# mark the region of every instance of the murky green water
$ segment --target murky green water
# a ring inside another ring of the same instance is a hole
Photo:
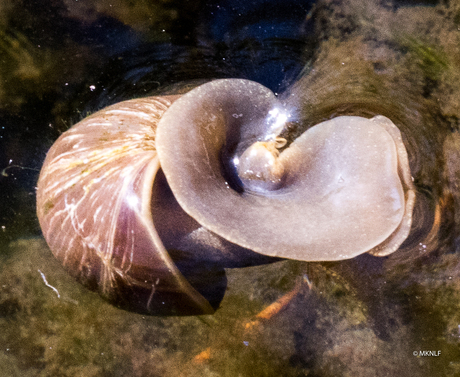
[[[0,178],[0,227],[0,376],[460,376],[460,268],[458,251],[460,187],[460,142],[458,118],[460,109],[460,3],[422,4],[324,0],[313,4],[297,1],[289,3],[291,13],[271,0],[255,2],[251,7],[238,2],[111,2],[77,2],[62,0],[49,4],[0,1],[0,169],[9,167]],[[216,315],[188,317],[149,317],[117,309],[75,282],[56,261],[43,240],[35,216],[35,183],[46,152],[58,135],[89,112],[120,100],[165,91],[220,77],[245,77],[262,83],[289,100],[297,115],[291,135],[331,117],[348,114],[366,116],[385,115],[400,127],[407,149],[418,197],[414,225],[409,238],[396,253],[382,259],[364,255],[348,261],[331,263],[279,262],[262,266],[227,270],[228,288]],[[290,295],[282,309],[268,319],[259,319],[256,314],[284,295]]]

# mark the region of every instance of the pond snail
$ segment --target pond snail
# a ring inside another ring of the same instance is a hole
[[[158,96],[125,101],[108,107],[86,118],[61,135],[48,153],[39,177],[37,192],[37,213],[44,236],[54,255],[74,277],[90,289],[96,290],[106,299],[122,307],[149,314],[206,314],[215,311],[221,297],[208,286],[225,287],[224,267],[236,267],[269,262],[273,257],[310,261],[334,261],[352,258],[365,252],[378,256],[388,255],[398,249],[410,232],[415,196],[406,150],[397,127],[387,117],[379,116],[369,119],[353,116],[338,117],[315,125],[289,144],[280,135],[289,117],[287,106],[268,89],[254,82],[240,79],[223,79],[203,84],[181,96]]]

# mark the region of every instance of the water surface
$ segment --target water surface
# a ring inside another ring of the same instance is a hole
[[[458,252],[460,183],[459,89],[460,85],[460,5],[428,2],[292,1],[282,6],[275,1],[231,1],[161,2],[123,1],[86,3],[62,0],[51,3],[0,1],[0,159],[2,168],[0,210],[0,376],[251,376],[456,376],[460,374],[460,272]],[[401,129],[409,154],[411,169],[419,198],[413,231],[401,250],[384,259],[364,255],[348,261],[332,263],[307,263],[290,261],[227,271],[228,287],[219,309],[214,316],[174,317],[148,317],[115,308],[74,281],[54,259],[40,233],[35,214],[35,183],[46,152],[55,139],[83,116],[120,100],[190,88],[198,83],[223,76],[256,80],[289,100],[296,117],[290,134],[295,135],[323,120],[340,115],[387,116]],[[268,319],[257,319],[257,314],[282,296],[289,297],[282,309]]]

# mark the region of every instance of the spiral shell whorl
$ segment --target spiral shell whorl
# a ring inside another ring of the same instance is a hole
[[[92,115],[62,135],[48,153],[38,182],[37,199],[38,216],[45,237],[53,253],[74,276],[85,285],[93,289],[98,289],[101,295],[111,301],[124,301],[125,297],[118,297],[123,290],[142,291],[144,307],[139,311],[151,312],[152,300],[157,299],[164,304],[165,298],[159,293],[164,289],[166,297],[182,291],[191,298],[189,305],[201,307],[204,312],[213,311],[206,302],[187,282],[177,270],[163,246],[153,226],[150,209],[152,187],[159,165],[155,144],[156,125],[164,112],[177,97],[171,96],[131,100],[114,105]],[[181,305],[187,306],[187,300],[182,299]]]

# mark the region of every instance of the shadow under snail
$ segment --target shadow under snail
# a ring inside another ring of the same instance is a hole
[[[352,258],[363,253],[384,256],[396,251],[410,232],[415,195],[406,150],[397,127],[387,117],[379,116],[369,119],[353,116],[342,116],[321,123],[307,130],[289,145],[280,135],[290,117],[288,106],[262,85],[243,79],[223,79],[203,84],[181,96],[158,96],[125,101],[108,107],[86,118],[61,135],[48,153],[38,181],[37,210],[42,231],[54,255],[75,278],[113,303],[142,313],[157,314],[212,314],[219,302],[207,288],[211,285],[223,286],[224,267],[238,267],[271,261],[273,257],[310,261],[334,261]]]

